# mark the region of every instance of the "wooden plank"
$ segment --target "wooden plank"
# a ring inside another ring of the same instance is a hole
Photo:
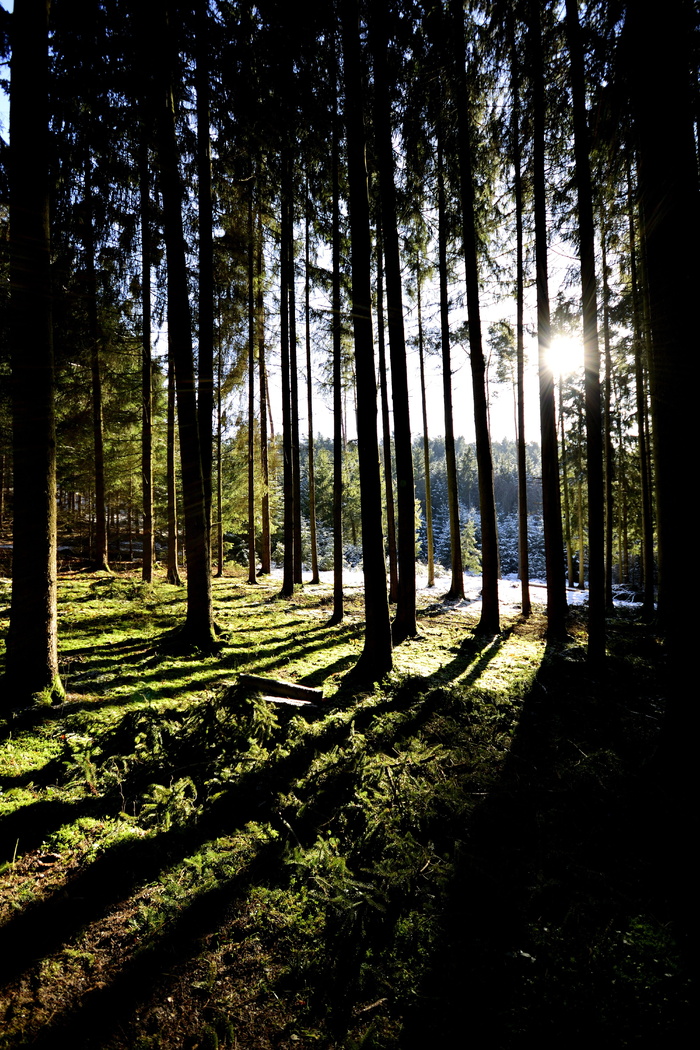
[[[292,698],[308,702],[317,703],[323,700],[322,690],[305,686],[299,684],[252,674],[240,674],[239,679],[239,684],[251,690],[274,696]]]

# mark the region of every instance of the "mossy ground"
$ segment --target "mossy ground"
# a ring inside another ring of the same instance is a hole
[[[497,639],[485,642],[475,637],[476,616],[433,599],[419,611],[421,635],[395,650],[395,672],[372,692],[352,696],[341,684],[362,645],[362,592],[348,592],[346,619],[333,628],[328,589],[308,586],[284,601],[274,580],[251,586],[235,576],[214,581],[215,612],[225,643],[216,656],[174,655],[163,642],[184,616],[184,591],[157,581],[147,588],[129,573],[110,577],[75,573],[60,577],[60,650],[65,703],[18,713],[4,696],[5,722],[0,724],[0,879],[0,1047],[286,1047],[589,1046],[669,1046],[685,1028],[691,992],[670,881],[659,861],[664,800],[649,773],[662,717],[662,654],[647,630],[629,617],[610,621],[610,654],[605,672],[588,673],[583,657],[584,625],[575,621],[570,645],[545,650],[541,612],[524,623],[514,616]],[[324,703],[313,710],[288,707],[245,695],[235,684],[243,670],[323,687]]]

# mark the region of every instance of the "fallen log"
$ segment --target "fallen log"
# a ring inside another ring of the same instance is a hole
[[[282,698],[299,700],[312,703],[322,702],[323,696],[321,689],[304,686],[299,684],[252,674],[241,674],[238,680],[240,685],[249,690],[266,694],[273,698],[277,697]]]

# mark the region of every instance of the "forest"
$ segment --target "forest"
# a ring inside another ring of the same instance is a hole
[[[257,0],[18,0],[0,6],[0,58],[10,114],[0,137],[0,1048],[409,1048],[439,1045],[669,1047],[683,1042],[693,1014],[697,906],[692,846],[695,720],[687,485],[698,377],[699,4],[670,0],[651,15],[627,0]]]

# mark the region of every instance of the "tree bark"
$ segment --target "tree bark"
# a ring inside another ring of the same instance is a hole
[[[377,265],[376,301],[377,305],[377,336],[382,432],[383,437],[382,452],[385,494],[385,502],[389,572],[389,603],[396,603],[398,596],[398,574],[392,452],[385,344],[384,315],[383,257],[381,232],[379,230],[376,243]]]
[[[437,163],[438,185],[438,241],[440,309],[443,397],[445,424],[445,451],[449,514],[451,553],[451,584],[445,600],[464,599],[464,573],[461,546],[461,534],[459,516],[459,500],[454,431],[451,370],[447,260],[447,229],[442,148],[443,128],[438,127]]]
[[[588,123],[586,118],[584,66],[577,0],[566,0],[566,23],[571,65],[574,134],[575,178],[577,189],[580,244],[584,354],[584,381],[588,510],[588,574],[589,600],[587,653],[589,661],[596,663],[604,659],[606,646],[605,599],[603,444],[599,343],[598,335],[593,196],[590,168]]]
[[[512,101],[511,124],[511,144],[513,160],[516,233],[516,358],[517,384],[516,429],[518,481],[518,534],[519,574],[521,582],[521,606],[523,617],[531,615],[531,602],[529,582],[529,557],[525,417],[524,368],[524,259],[522,157],[520,124],[521,116],[521,70],[514,37],[513,20],[509,17],[509,31],[511,55],[511,79]]]
[[[310,287],[310,204],[308,178],[307,174],[307,194],[305,214],[305,340],[306,358],[307,388],[308,451],[309,520],[310,534],[312,584],[320,583],[317,547],[316,508],[314,457],[313,400],[311,344]]]
[[[196,61],[195,68],[196,90],[198,215],[199,248],[197,417],[202,477],[204,491],[207,546],[211,549],[212,474],[213,452],[212,428],[214,401],[214,302],[212,174],[210,128],[210,112],[208,0],[197,0],[196,19]]]
[[[182,189],[180,180],[171,66],[172,43],[169,37],[168,4],[162,3],[161,109],[160,114],[159,155],[167,262],[168,308],[168,345],[174,361],[183,492],[187,578],[187,613],[180,637],[182,643],[210,651],[216,643],[213,619],[208,518],[201,455],[186,257],[182,215]]]
[[[254,443],[255,413],[255,353],[256,331],[255,296],[254,282],[255,270],[254,261],[255,255],[253,184],[251,181],[249,188],[248,213],[248,242],[247,246],[248,266],[248,431],[247,454],[248,498],[248,584],[257,584],[255,537],[255,466]]]
[[[423,434],[423,448],[425,483],[427,547],[428,571],[428,587],[435,586],[433,529],[429,442],[424,357],[424,346],[421,293],[422,274],[420,268],[420,259],[417,259],[416,273],[417,289],[417,308],[419,363],[420,375]]]
[[[265,342],[265,314],[263,288],[264,267],[263,234],[261,213],[258,208],[256,250],[256,315],[258,358],[260,413],[260,442],[261,498],[260,575],[268,575],[271,570],[271,552],[269,494],[269,472],[267,415],[268,409]]]
[[[290,255],[288,244],[291,237],[291,216],[289,199],[291,178],[289,157],[286,150],[282,159],[282,179],[280,245],[280,328],[281,350],[282,418],[284,529],[284,557],[282,589],[280,593],[282,597],[291,597],[294,591],[295,575],[294,561],[295,557],[294,528],[295,517],[294,498],[294,461],[292,415],[292,384],[290,346],[290,306],[289,284],[292,278],[290,274]]]
[[[176,586],[182,586],[178,565],[177,489],[175,464],[176,424],[175,393],[175,378],[174,365],[170,353],[168,359],[167,400],[167,439],[166,462],[167,486],[167,552],[166,575],[167,582]]]
[[[341,9],[345,88],[345,114],[347,138],[352,284],[352,305],[357,385],[362,392],[357,408],[358,451],[362,505],[362,537],[365,611],[365,634],[363,651],[351,674],[352,680],[359,685],[377,682],[392,669],[392,646],[382,532],[381,495],[377,433],[377,409],[371,309],[371,250],[369,205],[363,112],[364,93],[358,22],[359,18],[357,0],[342,0]]]
[[[486,368],[482,345],[479,294],[479,284],[471,142],[472,130],[468,99],[465,65],[463,0],[450,0],[453,59],[456,93],[463,246],[465,265],[471,373],[474,404],[482,542],[482,612],[477,632],[489,635],[498,634],[500,627],[498,589],[498,542],[486,388]]]
[[[3,693],[4,703],[10,707],[28,705],[37,694],[58,701],[64,694],[58,671],[56,593],[56,461],[49,221],[48,40],[49,0],[16,0],[13,13],[12,86],[10,117],[12,144],[10,164],[10,250],[14,495],[12,592]]]
[[[398,534],[397,548],[398,562],[398,585],[396,613],[392,628],[394,645],[417,633],[415,585],[415,497],[403,310],[400,254],[397,223],[393,149],[387,64],[388,35],[386,0],[373,6],[370,21],[370,36],[374,67],[374,108],[375,146],[379,171],[379,187],[382,235],[384,251],[392,396],[394,421],[394,451],[396,467]]]
[[[141,393],[142,411],[141,446],[142,507],[143,513],[142,546],[142,580],[149,584],[153,577],[154,547],[153,524],[153,476],[152,459],[153,431],[152,418],[151,275],[150,203],[148,151],[145,139],[145,128],[142,128],[139,161],[139,181],[141,232],[141,259],[142,279],[141,283],[142,321]]]
[[[332,141],[332,307],[331,316],[333,359],[333,476],[334,480],[333,499],[333,562],[334,572],[333,595],[333,611],[329,624],[339,624],[344,615],[343,576],[343,508],[344,492],[343,469],[343,411],[342,364],[341,273],[340,199],[340,137],[341,133],[337,94],[337,42],[337,34],[334,40],[333,65],[333,75],[335,90]]]
[[[545,169],[545,111],[544,70],[541,33],[540,0],[529,0],[529,32],[533,86],[533,187],[534,191],[539,377],[543,510],[547,591],[548,637],[553,640],[565,636],[567,615],[556,425],[554,382],[548,357],[551,343],[551,332],[548,281],[548,252]]]

